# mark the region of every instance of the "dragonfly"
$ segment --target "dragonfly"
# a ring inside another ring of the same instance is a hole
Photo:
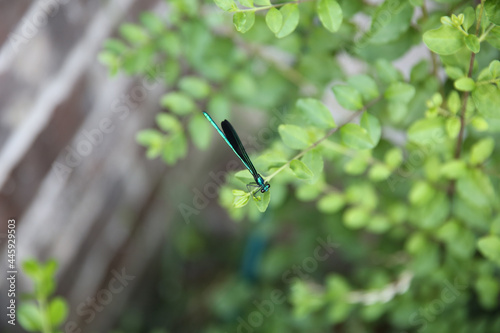
[[[203,112],[204,115],[214,127],[221,136],[238,157],[249,171],[253,177],[255,181],[251,183],[247,184],[247,188],[250,192],[250,187],[255,187],[259,189],[262,194],[268,191],[270,187],[270,184],[264,180],[262,176],[257,172],[246,151],[240,139],[235,130],[229,121],[225,120],[221,122],[222,131],[208,113]],[[253,190],[251,195],[254,195]]]

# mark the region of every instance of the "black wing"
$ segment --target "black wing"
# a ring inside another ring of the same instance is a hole
[[[247,168],[252,172],[254,177],[258,174],[247,153],[246,152],[244,147],[236,132],[228,120],[224,120],[221,124],[222,129],[226,137],[234,149],[240,157],[246,164]]]

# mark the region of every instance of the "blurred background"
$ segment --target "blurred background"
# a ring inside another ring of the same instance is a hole
[[[17,264],[30,257],[43,261],[53,257],[58,263],[56,293],[67,298],[70,310],[68,319],[84,332],[105,332],[122,325],[134,331],[147,331],[156,324],[151,318],[161,319],[158,327],[168,327],[174,331],[188,331],[186,327],[198,325],[189,313],[204,305],[186,302],[186,293],[199,294],[201,299],[212,277],[227,264],[201,260],[195,265],[185,264],[174,242],[183,243],[194,224],[185,223],[176,206],[183,200],[190,200],[188,192],[179,192],[180,188],[192,189],[208,176],[202,171],[209,167],[215,168],[213,156],[193,152],[185,162],[169,168],[160,160],[146,160],[144,149],[136,143],[135,137],[138,130],[153,126],[155,115],[160,112],[159,97],[168,89],[163,81],[146,82],[144,77],[122,75],[110,78],[107,68],[98,62],[98,55],[106,39],[115,35],[120,23],[137,20],[139,13],[148,10],[164,14],[168,12],[167,2],[129,0],[107,1],[0,1],[0,189],[0,238],[2,258],[6,258],[7,220],[13,217],[17,222]],[[232,223],[218,206],[216,200],[212,200],[205,210],[202,227],[209,241],[220,251],[227,239],[231,245],[241,226]],[[133,278],[93,317],[83,309],[78,315],[77,307],[96,295],[99,290],[105,289],[116,272]],[[18,296],[33,289],[33,283],[23,274],[18,274]],[[25,330],[7,324],[2,312],[0,332],[20,332]],[[2,279],[0,284],[2,308],[5,309],[7,280]],[[6,272],[6,260],[1,261],[2,272]]]

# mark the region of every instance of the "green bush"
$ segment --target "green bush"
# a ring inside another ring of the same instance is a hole
[[[159,101],[166,110],[157,116],[158,129],[147,129],[137,134],[138,143],[147,147],[148,158],[160,157],[168,164],[182,163],[191,141],[197,149],[206,150],[215,131],[200,113],[205,110],[218,120],[233,117],[232,110],[243,110],[250,119],[263,112],[269,119],[254,136],[262,148],[253,162],[272,187],[263,197],[254,198],[243,188],[252,178],[246,170],[235,173],[220,190],[219,201],[233,218],[260,221],[249,238],[247,250],[259,254],[242,276],[230,274],[201,301],[208,314],[200,325],[207,332],[327,332],[382,332],[500,332],[499,304],[500,222],[498,137],[500,130],[500,2],[487,0],[474,7],[470,1],[442,0],[436,2],[388,0],[377,6],[358,0],[326,0],[271,3],[267,0],[198,2],[192,1],[169,1],[166,15],[142,13],[139,24],[122,24],[120,39],[108,40],[100,57],[114,75],[119,69],[131,74],[160,77],[170,89]],[[405,74],[393,62],[407,55],[416,46],[429,49],[419,61],[406,58]],[[345,57],[357,62],[364,74],[351,75],[344,71]],[[343,120],[339,119],[339,107],[353,112]],[[183,216],[193,220],[205,217],[181,210]],[[364,31],[360,21],[372,22]],[[339,106],[324,102],[334,97]]]
[[[63,332],[57,329],[65,320],[68,314],[68,306],[66,301],[61,297],[53,297],[49,298],[55,290],[55,273],[57,268],[57,264],[55,260],[50,260],[45,264],[40,263],[33,259],[23,262],[23,270],[34,283],[34,289],[33,293],[21,295],[25,301],[22,301],[18,311],[18,322],[26,331],[47,333],[58,332]]]

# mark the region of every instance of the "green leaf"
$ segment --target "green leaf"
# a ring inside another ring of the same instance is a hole
[[[488,122],[482,117],[478,116],[474,116],[476,117],[472,118],[471,124],[476,130],[480,132],[488,130],[489,126]]]
[[[450,138],[456,138],[458,135],[460,130],[461,124],[460,119],[457,117],[451,117],[453,118],[448,118],[446,121],[446,129],[447,133]]]
[[[161,145],[163,139],[163,135],[159,132],[156,130],[150,129],[146,129],[148,130],[143,130],[138,132],[136,136],[136,141],[140,144],[144,146],[150,146],[155,144],[159,144]]]
[[[481,306],[486,310],[491,310],[495,309],[498,303],[498,296],[500,287],[498,281],[494,276],[488,275],[483,274],[475,281],[474,286],[477,293],[479,297],[479,302]]]
[[[309,137],[307,131],[300,127],[295,125],[289,125],[282,124],[278,128],[279,133],[284,143],[289,147],[293,149],[297,149],[299,150],[307,148],[310,144]]]
[[[466,77],[462,77],[454,82],[454,85],[457,90],[462,91],[470,91],[474,90],[475,86],[475,83],[473,79]]]
[[[223,94],[217,94],[212,97],[208,103],[207,107],[208,113],[214,117],[214,119],[228,119],[230,115],[231,111],[231,105],[227,95]]]
[[[306,115],[313,125],[317,126],[321,128],[332,128],[336,126],[336,125],[328,108],[322,103],[318,100],[311,98],[305,98],[303,99],[299,99],[296,104],[297,108]]]
[[[190,113],[197,109],[196,105],[192,99],[184,93],[178,92],[172,92],[165,95],[161,98],[160,104],[164,107],[179,115],[185,115]]]
[[[481,140],[474,144],[471,149],[469,160],[472,165],[477,165],[482,163],[486,161],[491,155],[494,149],[495,142],[492,137],[488,137]]]
[[[365,172],[369,162],[368,160],[371,156],[364,154],[359,153],[359,154],[349,161],[344,165],[344,170],[347,174],[354,175],[359,175]],[[365,151],[369,153],[371,151]]]
[[[381,234],[387,232],[391,227],[391,223],[388,218],[387,216],[381,215],[373,215],[375,216],[371,217],[367,226],[367,230],[371,232]]]
[[[165,61],[165,73],[164,80],[167,85],[171,85],[176,82],[180,74],[181,70],[180,63],[176,60],[171,58],[166,60]]]
[[[360,182],[355,185],[351,185],[344,189],[346,197],[346,201],[352,204],[356,204],[370,211],[371,211],[377,207],[378,195],[375,190],[374,186],[368,182]]]
[[[319,0],[317,3],[317,10],[319,18],[324,27],[331,32],[335,32],[338,31],[341,25],[343,18],[342,8],[340,6],[335,0]]]
[[[149,37],[142,27],[138,25],[129,23],[126,23],[121,25],[119,29],[120,33],[124,39],[125,39],[130,43],[134,45],[137,45],[142,44],[148,41]]]
[[[498,0],[489,0],[484,3],[484,9],[489,20],[491,22],[498,26],[500,25],[500,1]]]
[[[188,128],[192,139],[195,145],[201,150],[205,150],[209,146],[211,137],[213,132],[211,124],[205,118],[202,114],[197,114],[190,119]]]
[[[245,170],[241,170],[235,173],[235,178],[239,179],[240,180],[244,183],[248,183],[254,181],[253,176],[246,170],[248,169],[243,169]],[[243,192],[246,193],[248,192]]]
[[[475,53],[478,53],[480,50],[480,44],[479,40],[477,36],[472,34],[470,34],[464,38],[465,44],[469,50]]]
[[[367,130],[355,124],[349,123],[341,127],[340,131],[342,143],[347,147],[360,150],[373,148],[374,146],[370,137]]]
[[[235,196],[233,203],[234,208],[240,208],[246,206],[249,201],[251,196],[250,194],[245,192],[245,194],[241,196]]]
[[[379,163],[372,166],[369,172],[369,179],[375,182],[377,182],[385,180],[391,175],[391,170],[385,164],[381,164]]]
[[[155,14],[151,12],[144,12],[140,14],[140,20],[143,25],[152,33],[158,35],[162,33],[164,29],[165,26],[161,19]]]
[[[307,282],[297,278],[298,279],[293,280],[293,284],[291,286],[291,295],[289,300],[292,305],[294,309],[294,316],[297,318],[302,319],[306,318],[319,309],[324,306],[324,300],[321,292],[315,289]]]
[[[68,314],[68,307],[66,301],[61,297],[54,297],[50,302],[48,308],[48,317],[52,327],[56,327],[60,325],[66,318]]]
[[[384,161],[388,167],[392,170],[393,170],[400,166],[403,160],[403,154],[401,149],[397,147],[392,147],[389,151],[388,150],[384,156]]]
[[[465,31],[468,31],[470,27],[474,24],[475,20],[475,13],[474,9],[470,6],[469,6],[463,11],[464,17],[464,21],[463,26]]]
[[[461,32],[455,28],[448,26],[444,25],[439,28],[425,32],[423,36],[423,40],[427,47],[432,51],[440,55],[450,55],[455,53],[461,49],[464,45],[463,36]]]
[[[184,76],[179,82],[179,88],[187,94],[196,99],[201,99],[205,98],[209,95],[211,88],[207,81],[204,79],[193,76]]]
[[[256,5],[263,6],[270,6],[271,4],[270,0],[254,0],[254,4]]]
[[[348,84],[353,87],[361,93],[362,97],[365,102],[371,101],[379,96],[379,92],[377,84],[372,78],[366,75],[352,75],[347,80]]]
[[[370,138],[371,142],[374,148],[378,143],[379,142],[381,135],[381,126],[379,121],[376,117],[372,115],[367,112],[365,112],[362,116],[360,122],[361,127],[365,129],[367,132]]]
[[[326,284],[326,299],[330,301],[337,301],[344,302],[350,291],[349,285],[345,278],[339,275],[335,274],[331,274],[327,277]]]
[[[500,104],[500,91],[498,87],[493,85],[481,85],[476,87],[472,92],[472,99],[479,113],[485,117],[489,118],[493,118],[500,119],[500,108],[498,107]]]
[[[414,232],[406,242],[405,247],[409,254],[415,255],[422,252],[428,247],[429,243],[424,234],[420,232]]]
[[[254,202],[261,213],[264,213],[267,209],[268,206],[270,202],[271,191],[268,191],[264,193],[260,199],[253,198]]]
[[[446,66],[445,69],[446,74],[452,79],[456,80],[461,78],[465,76],[465,74],[463,70],[461,68],[457,67],[450,66]]]
[[[495,79],[499,77],[500,77],[500,61],[496,60],[494,60],[490,63],[489,67],[489,71],[492,78]]]
[[[372,22],[369,33],[370,35],[369,42],[375,44],[386,44],[398,40],[409,28],[411,23],[411,19],[413,15],[413,8],[405,1],[395,1],[393,2],[385,1],[378,7],[373,15]]]
[[[496,234],[498,237],[500,234],[500,215],[496,215],[498,216],[492,221],[490,231],[491,229],[491,233]]]
[[[174,58],[176,58],[180,56],[182,50],[182,46],[181,41],[179,35],[169,32],[165,33],[164,33],[158,38],[157,43],[159,49],[163,51],[168,55]]]
[[[318,210],[323,213],[327,214],[334,213],[339,211],[344,207],[345,203],[345,199],[343,195],[339,193],[330,193],[321,198],[318,202],[317,205]]]
[[[416,121],[408,130],[408,139],[418,144],[423,144],[431,142],[439,142],[444,136],[444,128],[443,119],[439,118],[427,118]]]
[[[314,183],[319,179],[322,174],[324,163],[322,154],[317,150],[319,149],[313,149],[309,151],[301,158],[301,161],[310,169],[314,176],[310,179],[309,183]]]
[[[35,280],[39,278],[41,270],[39,263],[36,260],[32,259],[28,259],[22,263],[22,267],[24,272],[32,279]]]
[[[156,116],[156,124],[157,122],[159,128],[165,132],[172,133],[177,133],[182,131],[182,126],[179,120],[175,117],[170,114],[165,113],[161,113]]]
[[[500,238],[494,235],[490,235],[480,238],[478,241],[477,246],[482,255],[490,260],[497,262],[500,262]]]
[[[389,114],[390,120],[396,123],[399,123],[405,120],[408,113],[408,105],[407,103],[397,102],[389,102],[387,106],[387,109]]]
[[[461,102],[460,97],[458,92],[454,90],[452,90],[449,95],[447,100],[448,110],[454,114],[457,114],[461,107]]]
[[[364,207],[353,207],[346,210],[343,216],[343,221],[346,227],[350,229],[359,229],[365,226],[369,221],[370,215]]]
[[[375,63],[376,70],[379,77],[385,84],[389,84],[394,82],[399,81],[403,78],[401,73],[396,69],[392,63],[385,59],[378,59]]]
[[[398,102],[407,103],[414,97],[415,93],[415,88],[413,85],[402,82],[392,82],[389,86],[384,93],[384,97],[388,100],[392,102]]]
[[[444,177],[448,179],[457,179],[465,175],[467,168],[466,170],[466,165],[464,161],[462,160],[452,160],[442,165],[440,169],[440,174]]]
[[[250,99],[254,97],[257,91],[257,86],[253,76],[239,70],[232,78],[230,84],[230,88],[232,93],[238,98],[242,100],[246,100]]]
[[[116,55],[120,55],[124,53],[128,50],[127,46],[122,40],[113,38],[108,38],[104,43],[104,49]]]
[[[283,25],[283,17],[281,12],[277,9],[273,7],[267,12],[265,19],[267,25],[271,31],[275,34],[277,34],[281,29]]]
[[[248,193],[242,190],[233,189],[232,192],[233,196],[241,196],[248,195]]]
[[[489,177],[483,173],[479,170],[469,170],[466,174],[457,181],[456,186],[457,191],[461,198],[474,205],[478,207],[488,207],[495,198],[495,193]]]
[[[233,16],[233,23],[237,31],[241,33],[245,33],[250,30],[253,26],[255,22],[255,12],[253,11],[247,11],[243,12],[236,12]]]
[[[363,107],[363,103],[361,95],[359,91],[352,87],[347,85],[337,85],[332,87],[335,96],[339,104],[346,109],[355,111],[360,109]]]
[[[26,330],[31,332],[42,331],[43,323],[42,314],[37,306],[33,303],[21,303],[17,311],[17,320],[21,326]]]
[[[303,180],[307,180],[311,179],[314,175],[312,171],[301,161],[296,159],[295,159],[291,161],[290,166],[290,167],[293,172],[297,177],[298,178]]]
[[[237,7],[233,0],[214,0],[216,5],[223,10],[227,12],[235,11],[239,9]]]
[[[245,7],[252,8],[254,7],[253,0],[238,0],[241,5]]]
[[[322,190],[321,187],[316,184],[313,184],[303,183],[298,186],[296,191],[295,192],[296,195],[299,200],[308,202],[314,200],[320,195]]]
[[[436,193],[435,189],[431,185],[426,182],[418,181],[413,185],[411,190],[409,194],[409,200],[413,205],[418,206],[422,206],[426,204],[433,199]]]
[[[145,156],[149,159],[154,159],[160,155],[163,147],[163,135],[159,132],[150,128],[149,130],[143,130],[137,133],[136,137],[136,141],[140,144],[144,146],[149,147]]]
[[[494,27],[489,33],[486,38],[486,41],[494,47],[498,49],[500,49],[500,26],[496,26],[498,27]]]
[[[162,149],[162,154],[161,156],[165,163],[169,165],[173,165],[178,159],[185,157],[187,150],[187,141],[185,136],[183,132],[180,132],[167,138],[164,142]]]
[[[108,67],[110,75],[113,76],[117,74],[120,66],[120,62],[119,57],[115,53],[108,51],[103,51],[98,54],[98,59],[100,63]]]
[[[430,74],[430,65],[429,61],[425,60],[421,60],[421,61],[416,64],[416,65],[412,67],[410,74],[410,82],[414,83],[425,81],[428,77],[429,72]]]
[[[283,17],[283,24],[280,30],[276,35],[277,38],[282,38],[287,36],[293,32],[297,26],[299,22],[300,14],[297,4],[285,4],[280,10]]]

